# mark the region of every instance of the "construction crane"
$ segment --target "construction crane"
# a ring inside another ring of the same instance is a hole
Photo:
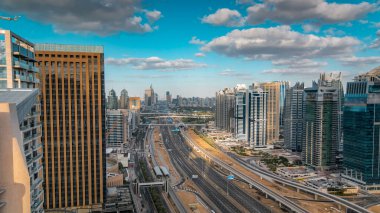
[[[21,16],[8,17],[0,16],[1,21],[2,20],[13,21],[17,21],[20,17]]]

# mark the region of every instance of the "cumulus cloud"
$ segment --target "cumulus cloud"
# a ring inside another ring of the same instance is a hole
[[[303,28],[304,32],[308,33],[311,32],[319,32],[320,28],[319,26],[311,24],[305,24],[303,25],[302,26],[302,30]]]
[[[203,41],[199,39],[195,36],[193,36],[189,42],[190,44],[203,45],[207,42],[205,41]]]
[[[278,26],[280,27],[262,28],[254,28],[243,30],[234,30],[224,36],[218,37],[205,44],[201,49],[204,51],[211,51],[231,57],[242,57],[251,60],[268,60],[289,59],[290,56],[293,59],[301,59],[324,58],[348,56],[352,55],[355,48],[361,42],[352,37],[321,37],[309,34],[304,34],[294,31],[293,32],[289,26]]]
[[[334,28],[329,28],[323,31],[326,35],[335,36],[341,36],[345,35],[345,32],[341,30]]]
[[[338,60],[344,65],[349,66],[365,66],[371,64],[380,64],[380,57],[375,56],[367,57],[357,57],[353,56],[353,57],[342,58]]]
[[[310,59],[307,59],[293,60],[291,59],[279,59],[281,60],[276,60],[272,61],[272,64],[276,66],[287,66],[287,67],[292,69],[301,68],[319,68],[327,65],[329,63],[325,62],[314,61]]]
[[[238,27],[244,25],[245,20],[240,13],[236,10],[231,10],[227,8],[222,8],[217,10],[214,14],[211,14],[202,18],[202,23],[206,23],[218,26]]]
[[[221,76],[232,77],[251,77],[251,75],[247,73],[239,72],[229,69],[227,69],[225,70],[220,72],[217,74]]]
[[[358,19],[371,12],[376,10],[376,4],[371,4],[367,2],[363,2],[358,4],[347,4],[329,3],[324,0],[264,0],[263,3],[253,5],[247,9],[248,15],[247,22],[251,24],[259,24],[264,22],[267,20],[271,20],[279,23],[288,24],[299,23],[306,20],[315,21],[320,24],[344,22]]]
[[[236,4],[252,4],[255,2],[252,0],[236,0]]]
[[[150,57],[146,58],[123,58],[119,59],[111,58],[106,59],[106,64],[113,65],[123,66],[124,65],[128,66],[132,66],[133,69],[142,70],[156,70],[169,71],[182,70],[198,68],[206,67],[206,64],[197,63],[190,59],[165,60],[161,58],[157,57]]]
[[[321,70],[319,69],[311,69],[293,68],[278,68],[274,69],[265,70],[261,73],[270,74],[274,74],[291,75],[314,75],[317,73],[321,73]]]
[[[198,53],[196,53],[195,56],[198,57],[205,57],[205,54],[200,52]]]
[[[0,8],[4,11],[16,14],[22,14],[34,20],[45,23],[52,24],[56,32],[94,33],[104,35],[120,32],[121,31],[139,33],[151,32],[156,27],[151,25],[161,17],[161,12],[156,10],[150,11],[141,9],[141,0],[86,0],[67,0],[63,1],[51,0],[0,0]],[[148,20],[148,23],[143,20]]]
[[[380,48],[380,31],[379,29],[376,33],[377,38],[375,39],[369,47],[370,48],[377,49],[375,48]]]
[[[157,10],[149,11],[150,10],[145,10],[146,18],[150,21],[148,22],[153,23],[160,19],[162,16],[161,12]]]

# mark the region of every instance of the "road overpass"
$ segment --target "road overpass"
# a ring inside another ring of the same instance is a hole
[[[354,203],[352,203],[337,196],[322,192],[310,187],[285,179],[265,170],[253,167],[244,161],[236,157],[233,158],[242,164],[242,165],[250,171],[263,177],[264,176],[272,179],[284,185],[292,187],[297,189],[297,191],[301,190],[309,193],[314,194],[315,198],[322,197],[328,200],[332,201],[353,211],[360,213],[372,213],[365,208],[364,208]],[[218,159],[211,155],[202,148],[198,146],[185,134],[183,134],[186,139],[192,146],[197,148],[208,158],[222,167],[227,170],[246,181],[248,183],[254,186],[260,190],[286,206],[297,212],[307,212],[291,201],[287,199],[280,195],[276,194],[269,189],[263,186],[251,178],[233,168],[233,167]]]

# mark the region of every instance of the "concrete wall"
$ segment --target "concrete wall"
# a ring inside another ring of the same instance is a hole
[[[0,188],[6,189],[6,192],[0,195],[0,201],[5,201],[6,205],[0,209],[0,212],[25,213],[30,213],[30,180],[25,158],[23,154],[23,145],[22,135],[20,131],[17,115],[16,104],[0,103]]]

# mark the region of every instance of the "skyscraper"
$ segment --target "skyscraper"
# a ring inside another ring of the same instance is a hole
[[[215,121],[216,127],[217,127],[226,131],[230,132],[234,132],[234,117],[235,97],[235,93],[233,88],[226,88],[222,90],[221,90],[216,93],[216,104]]]
[[[129,105],[129,99],[127,90],[123,89],[120,94],[119,105],[119,109],[128,109]]]
[[[108,96],[107,101],[107,109],[118,109],[119,104],[118,103],[118,99],[116,95],[116,92],[112,89],[111,89]]]
[[[252,90],[247,94],[249,95],[248,100],[249,101],[248,108],[248,113],[249,123],[247,132],[248,134],[248,145],[253,148],[254,147],[267,147],[266,132],[266,125],[267,123],[266,118],[267,112],[266,114],[267,106],[266,108],[267,100],[267,93],[257,86],[253,86]]]
[[[146,89],[145,92],[144,101],[145,107],[151,108],[152,107],[155,105],[155,95],[154,91],[152,87],[152,86],[151,84],[150,88]]]
[[[284,113],[284,143],[286,148],[297,152],[301,152],[302,148],[303,132],[303,120],[304,114],[303,116],[304,110],[303,112],[304,102],[303,98],[304,96],[304,84],[297,82],[294,86],[287,89],[286,92],[285,104]]]
[[[247,135],[248,121],[247,104],[248,90],[245,84],[239,84],[234,88],[235,92],[235,104],[234,115],[235,119],[234,124],[235,124],[234,133],[235,137],[239,140],[243,140],[247,141],[248,140]]]
[[[42,119],[44,124],[43,131],[45,180],[44,184],[45,192],[45,209],[74,209],[78,207],[100,207],[104,200],[105,183],[105,115],[104,66],[104,55],[102,46],[61,45],[56,44],[37,44],[35,50],[41,73],[41,84],[43,115]]]
[[[319,169],[323,169],[333,167],[337,165],[338,148],[342,137],[341,124],[343,97],[343,89],[341,81],[341,74],[324,74],[326,73],[320,75],[318,82],[313,82],[313,87],[305,89],[304,136],[302,150],[302,159],[304,163],[315,167]]]
[[[167,104],[171,104],[172,102],[172,96],[169,91],[166,91],[166,98]]]
[[[247,145],[251,147],[267,147],[266,132],[266,127],[267,121],[266,122],[267,99],[267,93],[258,85],[253,85],[251,88],[247,89],[245,85],[238,85],[235,88],[235,137],[239,140],[247,142]]]
[[[40,82],[38,78],[39,71],[36,65],[34,44],[28,41],[8,30],[0,30],[0,88],[22,88],[26,89],[31,88],[38,88]],[[44,198],[42,184],[44,178],[43,175],[42,160],[41,129],[40,113],[41,109],[40,102],[40,96],[36,94],[34,106],[30,107],[28,113],[19,124],[23,139],[24,154],[26,158],[30,179],[30,211],[35,212],[39,212],[43,211],[43,204]]]
[[[124,143],[126,142],[126,134],[128,129],[127,127],[128,117],[128,113],[127,111],[117,110],[107,110],[107,139],[107,147],[119,147]]]
[[[354,78],[354,82],[347,82],[347,92],[345,97],[343,119],[343,131],[344,135],[343,150],[343,178],[369,189],[377,189],[380,185],[380,126],[378,121],[380,120],[380,66],[368,72]]]
[[[288,87],[289,83],[285,81],[286,82],[280,81],[276,81],[274,82],[269,82],[261,83],[260,86],[267,94],[267,109],[266,113],[267,113],[266,117],[267,121],[266,129],[266,139],[268,144],[272,144],[275,142],[279,141],[280,137],[280,128],[282,123],[283,109],[285,98],[285,92]]]

